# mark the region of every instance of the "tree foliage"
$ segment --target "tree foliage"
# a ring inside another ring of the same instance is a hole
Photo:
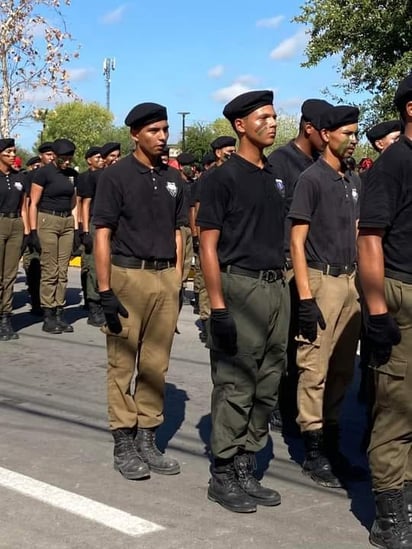
[[[60,10],[63,5],[70,5],[70,0],[0,0],[0,111],[0,132],[2,136],[9,136],[14,127],[23,120],[31,117],[37,101],[49,101],[57,96],[75,96],[69,84],[69,75],[65,65],[74,57],[78,57],[77,51],[70,53],[68,47],[71,37],[65,26],[64,19]],[[53,19],[60,21],[57,25],[49,23]]]
[[[344,81],[344,93],[369,92],[372,97],[365,105],[368,111],[366,115],[369,124],[395,115],[392,99],[398,82],[410,72],[412,65],[412,0],[353,0],[349,2],[345,0],[306,0],[301,9],[301,14],[294,19],[309,26],[309,42],[306,49],[307,58],[303,66],[309,67],[314,66],[323,60],[335,55],[340,59],[339,71]]]

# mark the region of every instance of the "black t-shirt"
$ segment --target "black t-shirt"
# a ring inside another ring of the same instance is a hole
[[[24,175],[24,190],[27,196],[30,196],[31,184],[35,175],[37,171],[37,169],[35,170],[27,171]]]
[[[320,157],[315,163],[301,174],[297,183],[289,215],[289,219],[309,222],[310,226],[305,246],[307,261],[319,262],[332,265],[350,265],[354,263],[356,258],[356,222],[359,216],[359,203],[360,181],[357,175],[352,172],[342,176]]]
[[[182,225],[185,226],[189,226],[189,213],[191,205],[192,199],[192,188],[195,182],[194,180],[190,180],[186,181],[182,178],[184,197],[184,212],[185,212],[183,221]]]
[[[389,146],[368,171],[362,187],[359,228],[369,228],[384,229],[383,247],[385,267],[394,270],[412,274],[412,255],[411,251],[412,237],[412,141],[405,136],[400,136],[399,141]]]
[[[90,216],[93,216],[94,203],[95,199],[97,182],[102,173],[103,173],[104,169],[100,169],[96,170],[89,170],[80,175],[77,186],[77,194],[82,198],[91,198],[90,211]]]
[[[269,155],[268,160],[272,166],[275,176],[283,182],[285,189],[286,214],[288,213],[292,202],[295,187],[300,174],[313,164],[313,158],[305,154],[292,140],[285,145],[275,150]],[[287,217],[285,223],[285,252],[287,257],[290,257],[290,238],[291,220]]]
[[[144,259],[174,259],[176,254],[175,231],[184,224],[185,215],[182,178],[177,169],[161,164],[152,169],[139,162],[132,153],[115,164],[105,169],[101,175],[97,186],[93,214],[93,222],[96,227],[106,227],[112,229],[112,253]]]
[[[24,194],[24,178],[19,172],[12,171],[7,175],[0,171],[0,213],[16,213],[20,212],[22,203],[22,198]]]
[[[284,197],[276,182],[270,165],[266,162],[263,170],[236,154],[232,154],[228,160],[209,175],[205,184],[201,186],[200,206],[197,223],[201,228],[221,230],[217,249],[220,266],[233,265],[252,270],[260,270],[281,268],[284,263],[284,254],[283,247],[285,212]]]
[[[87,171],[82,172],[78,175],[76,183],[76,187],[77,195],[80,197],[84,198],[84,194],[88,186],[87,180],[88,182],[89,174],[92,172],[89,170],[85,170]]]
[[[191,190],[192,191],[191,196],[191,206],[195,206],[199,201],[200,203],[201,188],[207,181],[207,179],[214,171],[218,166],[214,165],[201,175],[193,184]]]
[[[38,210],[45,209],[60,212],[68,211],[72,210],[72,200],[75,190],[78,174],[74,169],[70,168],[63,170],[56,167],[54,163],[51,163],[34,171],[32,182],[44,188],[38,206]]]

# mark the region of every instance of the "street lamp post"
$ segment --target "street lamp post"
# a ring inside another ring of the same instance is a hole
[[[186,128],[185,123],[186,116],[190,114],[190,112],[184,111],[182,112],[178,112],[178,114],[182,116],[182,151],[185,151],[185,132]]]

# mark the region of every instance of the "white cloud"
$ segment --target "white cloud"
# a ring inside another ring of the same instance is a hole
[[[208,70],[208,74],[207,72],[209,78],[218,78],[222,76],[224,72],[225,69],[223,65],[216,65]]]
[[[236,82],[241,84],[248,85],[254,85],[258,83],[259,81],[259,79],[254,76],[249,74],[244,74],[246,75],[242,75],[237,78],[236,77]]]
[[[128,5],[124,4],[113,10],[109,12],[108,12],[101,18],[101,22],[105,24],[112,24],[119,23],[122,19]]]
[[[226,103],[231,100],[237,96],[250,90],[250,87],[240,82],[236,81],[229,86],[216,90],[212,95],[213,99],[217,102],[222,103]]]
[[[86,80],[93,74],[94,70],[89,68],[79,68],[75,69],[72,69],[68,70],[69,80],[72,82],[77,82]]]
[[[256,22],[256,26],[258,27],[269,28],[277,28],[280,24],[285,18],[286,17],[282,15],[270,18],[261,19]]]
[[[299,30],[296,34],[285,40],[280,43],[276,48],[272,50],[270,54],[270,58],[276,60],[285,60],[290,59],[294,57],[303,50],[306,45],[308,41],[308,36],[304,30]]]

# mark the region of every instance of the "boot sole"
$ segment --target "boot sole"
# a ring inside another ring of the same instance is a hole
[[[371,536],[370,535],[369,540],[370,544],[381,549],[386,549],[386,545],[383,545],[373,540]]]
[[[344,489],[344,487],[342,484],[336,485],[331,484],[333,483],[328,483],[327,481],[323,481],[313,475],[312,472],[308,471],[302,470],[302,473],[310,478],[318,485],[326,488],[337,489]]]
[[[151,472],[158,474],[165,475],[175,475],[180,474],[181,470],[180,471],[180,466],[173,468],[167,469],[163,469],[157,468],[152,466],[147,463],[148,466]]]
[[[120,472],[122,476],[128,480],[137,480],[146,479],[150,478],[150,471],[144,471],[140,473],[127,474],[121,471],[119,467],[115,464],[114,465],[114,470]]]
[[[207,498],[211,501],[215,503],[217,503],[227,510],[232,512],[239,513],[253,513],[257,511],[256,507],[245,508],[233,507],[229,505],[212,495],[208,492],[207,494]]]
[[[269,507],[273,507],[278,506],[281,504],[281,498],[278,499],[280,500],[274,500],[270,501],[259,499],[255,497],[250,494],[247,495],[258,505]]]

